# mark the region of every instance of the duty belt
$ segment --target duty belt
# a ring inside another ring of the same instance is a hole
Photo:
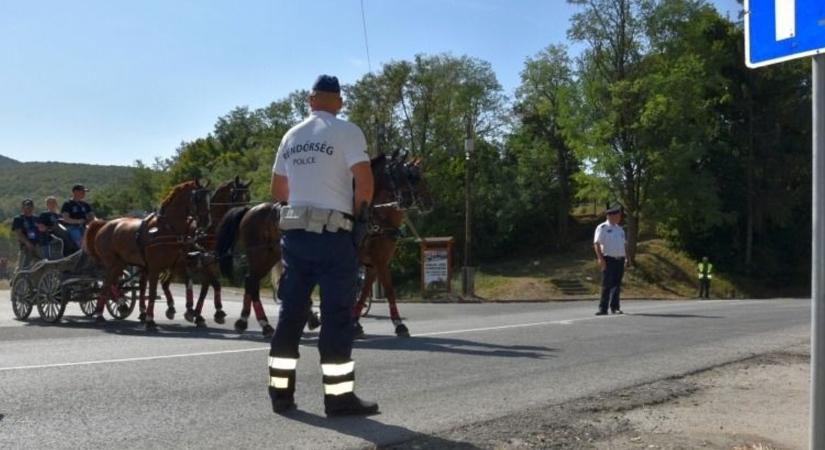
[[[336,232],[340,230],[347,231],[351,231],[353,226],[352,216],[348,214],[335,210],[315,207],[311,206],[299,206],[285,205],[280,210],[279,228],[283,231],[298,230],[298,229],[316,233],[322,233],[323,231]]]

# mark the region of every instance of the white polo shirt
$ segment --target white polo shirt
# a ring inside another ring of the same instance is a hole
[[[599,244],[603,255],[616,258],[621,258],[626,257],[625,247],[626,239],[623,228],[619,224],[612,225],[607,221],[597,226],[593,240],[594,244]]]
[[[277,151],[272,173],[288,178],[289,196],[288,203],[297,206],[312,206],[340,211],[346,213],[353,214],[353,176],[350,168],[355,164],[369,160],[364,134],[357,125],[337,118],[331,113],[320,111],[313,111],[308,118],[292,128],[284,135]]]

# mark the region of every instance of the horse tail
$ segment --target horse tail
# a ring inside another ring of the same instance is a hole
[[[99,260],[100,256],[97,251],[95,240],[99,231],[106,223],[105,221],[97,219],[87,225],[83,239],[82,246],[85,252],[95,260]]]
[[[231,277],[233,272],[233,249],[239,233],[240,223],[244,216],[249,211],[250,207],[246,206],[241,206],[230,209],[224,216],[218,226],[216,234],[217,239],[216,248],[217,255],[221,272],[225,277]]]

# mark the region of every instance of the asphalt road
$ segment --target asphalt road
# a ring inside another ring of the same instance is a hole
[[[498,304],[400,304],[413,337],[396,339],[382,303],[372,306],[377,316],[362,321],[370,339],[356,343],[356,392],[380,403],[382,414],[368,418],[326,419],[323,414],[322,391],[315,332],[304,334],[296,394],[299,410],[286,417],[272,414],[266,392],[268,347],[254,321],[245,335],[239,335],[230,327],[240,308],[237,297],[226,294],[227,324],[197,331],[180,316],[171,322],[159,316],[160,332],[146,335],[134,318],[97,328],[72,303],[62,323],[53,326],[34,319],[22,323],[13,319],[7,290],[0,292],[0,449],[94,448],[313,448],[357,448],[391,444],[469,423],[503,416],[525,408],[547,405],[693,371],[796,344],[810,338],[810,301],[787,299],[747,301],[629,301],[624,303],[625,316],[594,317],[594,302]],[[274,320],[277,308],[267,299],[267,311]]]

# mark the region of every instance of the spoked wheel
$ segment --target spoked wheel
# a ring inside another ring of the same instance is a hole
[[[129,289],[131,290],[122,291],[120,296],[116,299],[108,299],[106,303],[106,307],[111,316],[119,320],[126,319],[133,312],[137,298],[137,289]]]
[[[92,317],[95,311],[97,303],[97,299],[93,299],[86,301],[80,301],[80,307],[84,315],[88,317]]]
[[[60,272],[55,270],[49,270],[42,276],[37,288],[37,308],[41,319],[49,323],[55,323],[61,319],[65,311],[66,304],[63,302],[61,288],[61,279]]]
[[[130,267],[123,271],[123,274],[119,284],[119,290],[120,294],[118,298],[114,299],[109,298],[106,303],[106,307],[111,316],[119,320],[126,319],[132,312],[135,306],[139,290],[138,283],[139,276],[136,268]]]
[[[32,311],[35,295],[32,285],[28,276],[23,275],[19,275],[14,278],[11,287],[11,299],[13,308],[13,312],[16,318],[20,320],[24,320],[28,318]]]

